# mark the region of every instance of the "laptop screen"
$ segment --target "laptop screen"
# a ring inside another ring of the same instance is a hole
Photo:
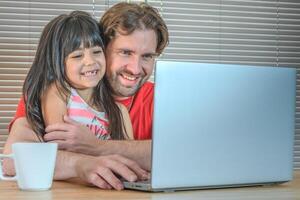
[[[247,184],[287,181],[292,179],[294,130],[295,124],[295,108],[296,70],[290,68],[249,66],[218,64],[210,64],[186,62],[158,61],[156,64],[155,79],[154,111],[152,159],[152,188],[175,188],[184,187]]]

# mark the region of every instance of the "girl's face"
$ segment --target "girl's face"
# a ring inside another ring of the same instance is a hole
[[[103,77],[105,73],[106,67],[105,56],[103,50],[100,46],[96,46],[88,48],[83,48],[82,43],[79,48],[72,52],[66,57],[65,62],[66,70],[66,75],[71,84],[71,86],[77,89],[86,89],[95,87],[98,83]]]

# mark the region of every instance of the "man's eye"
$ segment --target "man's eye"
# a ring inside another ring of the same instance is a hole
[[[150,61],[155,59],[155,55],[151,54],[146,54],[148,55],[144,55],[143,58],[145,61]]]
[[[121,53],[119,54],[126,56],[132,55],[131,54],[131,52],[129,51],[124,50],[119,52]]]
[[[153,59],[154,56],[152,55],[145,55],[144,58],[147,59]]]

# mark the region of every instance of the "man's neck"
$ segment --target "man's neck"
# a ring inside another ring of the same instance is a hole
[[[121,96],[119,96],[113,95],[113,98],[117,101],[121,101],[134,97],[132,96],[127,97]]]

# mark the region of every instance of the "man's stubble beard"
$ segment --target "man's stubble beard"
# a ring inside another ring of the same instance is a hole
[[[127,87],[122,85],[118,80],[118,75],[115,75],[111,77],[107,77],[109,83],[113,91],[112,91],[114,96],[119,97],[130,97],[136,94],[136,93],[149,78],[149,77],[144,76],[142,79],[140,79],[138,83],[132,87]]]

